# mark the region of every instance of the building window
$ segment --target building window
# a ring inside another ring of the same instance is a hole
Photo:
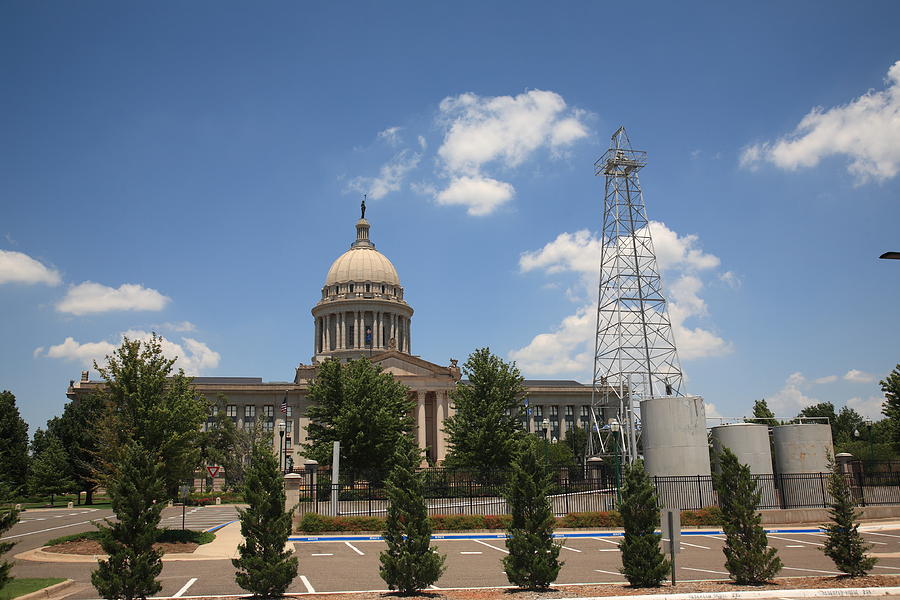
[[[550,417],[553,418],[558,418],[558,406],[554,405],[553,404],[550,408]]]
[[[293,407],[289,406],[287,406],[285,416],[290,418],[291,417],[293,416]]]
[[[533,409],[533,413],[536,420],[541,420],[543,417],[543,406],[535,406]]]
[[[234,418],[238,417],[237,416],[237,406],[235,405],[227,405],[226,408],[226,416]]]
[[[290,436],[286,436],[285,439],[285,444],[286,448],[291,448],[292,446],[292,439]]]
[[[368,284],[365,284],[365,292],[369,292],[371,291],[370,287],[371,288],[370,284],[366,283]]]
[[[254,422],[250,421],[244,421],[243,425],[243,429],[247,432],[252,432],[254,429]]]
[[[586,405],[582,405],[584,406],[581,406],[581,416],[582,420],[589,419],[590,417],[590,407]]]
[[[383,284],[381,287],[381,293],[384,294],[385,292],[385,287]]]
[[[211,405],[209,408],[209,415],[210,417],[214,417],[218,415],[218,405]]]
[[[568,417],[573,417],[574,413],[574,407],[568,404],[565,408],[565,416]]]
[[[349,292],[353,293],[354,291],[354,284],[350,283],[352,284],[349,284]]]
[[[254,418],[256,413],[255,409],[256,409],[255,405],[245,405],[244,416],[246,418]]]
[[[291,435],[293,428],[293,421],[291,420],[287,420],[285,429],[287,435]]]
[[[272,405],[265,405],[263,408],[263,416],[270,419],[274,417],[274,406]]]

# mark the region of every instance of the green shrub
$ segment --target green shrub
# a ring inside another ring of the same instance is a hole
[[[163,529],[158,532],[157,542],[164,543],[196,543],[202,545],[212,542],[215,538],[215,534],[210,532],[203,532],[191,530],[169,529]],[[101,535],[100,531],[92,530],[55,538],[48,541],[45,546],[53,546],[72,541],[89,540],[99,540]]]
[[[621,515],[615,511],[604,511],[602,512],[592,512],[570,513],[557,519],[557,526],[567,528],[599,528],[622,527],[622,522]]]
[[[95,530],[83,532],[69,535],[51,539],[44,545],[49,546],[53,546],[72,541],[87,540],[100,540],[100,531]]]
[[[681,512],[681,524],[684,526],[714,526],[721,525],[723,521],[720,507],[713,506],[695,510],[686,510]]]

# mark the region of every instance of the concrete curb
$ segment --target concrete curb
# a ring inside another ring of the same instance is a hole
[[[64,581],[24,595],[16,597],[14,600],[40,600],[52,598],[59,592],[71,587],[75,582],[71,579],[67,579]]]
[[[40,548],[14,555],[15,559],[37,562],[76,563],[95,563],[101,560],[108,558],[107,555],[89,555],[67,554],[47,552]],[[193,553],[171,553],[162,555],[162,562],[190,561],[229,560],[234,557],[229,555],[213,556],[209,556],[197,555]]]
[[[753,591],[718,592],[644,595],[569,598],[565,600],[634,600],[638,597],[642,600],[749,600],[767,598],[812,598],[835,597],[871,597],[895,595],[900,594],[900,587],[882,587],[878,588],[835,588],[813,589],[777,589]]]

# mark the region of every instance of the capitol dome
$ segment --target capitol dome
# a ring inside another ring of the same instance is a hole
[[[356,238],[351,247],[333,262],[326,276],[321,298],[312,311],[315,322],[314,358],[319,361],[327,358],[350,359],[368,355],[373,352],[393,350],[410,354],[410,333],[413,310],[404,299],[404,293],[397,271],[389,259],[375,249],[375,245],[369,238],[370,223],[365,219],[365,207],[363,202],[361,218],[356,222]]]
[[[345,283],[376,284],[387,284],[393,286],[400,286],[400,281],[397,271],[389,259],[375,249],[375,245],[368,240],[368,232],[369,224],[364,218],[357,222],[358,240],[352,244],[350,249],[335,260],[328,271],[325,282],[326,287]],[[361,241],[359,233],[365,233],[365,238]]]

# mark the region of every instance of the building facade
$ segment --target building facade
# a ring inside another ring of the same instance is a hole
[[[335,260],[327,272],[320,298],[312,309],[314,329],[312,363],[297,366],[292,380],[267,382],[254,377],[195,377],[194,382],[197,391],[208,399],[224,398],[224,405],[214,408],[208,423],[212,421],[216,410],[222,410],[241,428],[249,430],[260,424],[264,430],[273,432],[276,451],[281,443],[295,465],[301,465],[303,460],[301,444],[305,442],[310,402],[307,392],[321,362],[327,359],[347,361],[365,356],[409,388],[416,405],[414,412],[416,440],[430,461],[440,465],[449,450],[442,425],[445,418],[454,414],[450,394],[462,378],[457,359],[450,359],[447,366],[430,362],[412,354],[412,326],[413,308],[407,303],[398,273],[390,260],[378,251],[370,238],[370,227],[363,204],[362,216],[356,223],[356,236],[349,249]],[[575,425],[588,429],[590,420],[591,386],[568,380],[526,380],[528,414],[522,416],[527,430],[551,439],[564,440]],[[79,380],[70,382],[66,395],[72,399],[90,393],[103,384],[91,379],[85,370]],[[596,416],[603,420],[616,414],[613,406]],[[286,403],[286,414],[280,409]]]

